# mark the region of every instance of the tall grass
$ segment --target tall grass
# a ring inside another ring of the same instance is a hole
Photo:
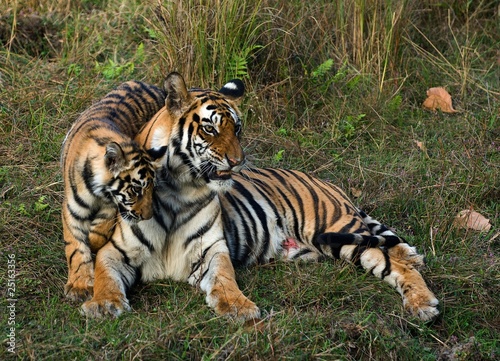
[[[193,0],[183,1],[177,0],[159,4],[155,11],[155,16],[149,23],[154,35],[158,40],[159,53],[167,69],[176,70],[186,75],[187,80],[202,86],[221,84],[226,80],[236,77],[248,77],[247,64],[256,51],[260,50],[259,38],[266,29],[266,21],[259,13],[262,9],[262,1],[243,2],[231,1],[200,1]]]
[[[374,76],[380,92],[387,80],[399,72],[402,35],[410,27],[413,12],[418,11],[416,3],[411,1],[367,0],[345,0],[330,2],[276,2],[263,0],[251,2],[241,2],[212,0],[198,1],[192,0],[186,1],[174,0],[159,4],[155,11],[156,17],[149,21],[150,25],[158,39],[162,57],[168,67],[178,69],[199,81],[221,82],[234,75],[234,59],[243,58],[247,60],[253,78],[266,83],[283,80],[283,76],[302,76],[308,74],[324,61],[330,58],[335,59],[336,69],[347,63],[360,73]]]
[[[494,64],[484,64],[479,48],[491,50],[488,46],[496,40],[471,30],[480,27],[491,29],[495,25],[486,16],[495,9],[493,5],[485,2],[476,6],[439,3],[434,1],[351,0],[302,2],[294,1],[282,2],[266,1],[174,0],[157,4],[147,26],[155,39],[165,72],[175,69],[186,75],[189,83],[201,86],[219,86],[232,77],[245,78],[250,90],[260,99],[272,99],[272,106],[257,110],[264,119],[286,132],[295,131],[301,133],[304,127],[318,133],[328,132],[333,140],[349,137],[362,122],[364,111],[358,110],[351,100],[352,93],[361,98],[365,110],[367,105],[377,114],[383,114],[388,107],[392,112],[401,102],[401,90],[406,84],[425,95],[425,90],[432,86],[459,86],[459,94],[465,98],[467,91],[480,89],[495,94],[498,84],[484,83],[484,79],[493,80]],[[411,72],[412,64],[421,60],[430,68],[424,81],[421,74]],[[440,29],[445,36],[426,31],[430,24]],[[267,122],[261,122],[262,127],[268,126]]]

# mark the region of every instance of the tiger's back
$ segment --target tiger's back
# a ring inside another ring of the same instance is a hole
[[[93,278],[93,263],[91,253],[96,252],[108,241],[112,233],[119,212],[125,220],[149,219],[152,215],[152,193],[154,174],[153,165],[148,155],[132,138],[138,131],[141,125],[149,120],[164,104],[166,96],[164,91],[154,86],[141,82],[131,81],[123,84],[92,105],[80,115],[68,132],[63,143],[61,158],[64,183],[64,198],[62,208],[63,233],[68,267],[68,280],[65,290],[68,297],[77,300],[87,299],[92,290]]]

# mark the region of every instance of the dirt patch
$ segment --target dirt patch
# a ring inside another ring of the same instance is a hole
[[[438,358],[439,361],[457,361],[476,360],[480,360],[481,356],[476,343],[475,337],[470,337],[466,342],[460,342],[456,339],[451,341],[453,344],[448,348],[442,351],[441,352]]]
[[[62,43],[60,29],[61,25],[57,21],[57,14],[40,14],[37,12],[30,9],[26,10],[21,10],[15,16],[13,12],[9,12],[0,17],[0,42],[2,46],[14,53],[25,54],[32,56],[53,56],[59,52]]]

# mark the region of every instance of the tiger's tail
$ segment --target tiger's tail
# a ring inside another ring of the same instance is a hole
[[[335,248],[339,248],[346,245],[355,245],[368,248],[379,247],[391,248],[402,243],[407,243],[405,239],[396,234],[386,226],[370,216],[358,208],[358,212],[369,229],[371,235],[365,235],[353,233],[347,233],[329,232],[322,234],[318,237],[318,244],[327,245]]]
[[[360,254],[365,250],[371,248],[380,248],[385,250],[392,258],[402,260],[416,268],[421,268],[424,264],[424,257],[416,251],[416,248],[409,245],[405,239],[395,233],[386,226],[370,216],[363,211],[358,209],[357,211],[370,231],[370,235],[366,235],[354,233],[327,232],[322,234],[317,237],[316,241],[318,245],[330,247],[332,253],[336,258],[340,258],[342,248],[346,246],[356,246],[357,251],[352,254]]]

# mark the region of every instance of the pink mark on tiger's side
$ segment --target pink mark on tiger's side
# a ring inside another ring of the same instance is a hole
[[[298,249],[300,248],[296,240],[292,238],[286,238],[286,239],[282,244],[282,248],[283,248],[288,252],[292,249]]]
[[[297,254],[300,249],[300,247],[296,240],[293,238],[286,238],[282,243],[283,252],[283,256],[287,259],[293,259],[293,257]]]

